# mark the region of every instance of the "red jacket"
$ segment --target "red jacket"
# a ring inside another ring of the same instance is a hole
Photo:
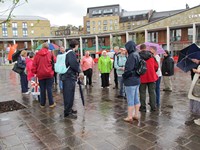
[[[154,58],[152,57],[146,60],[147,70],[145,74],[140,76],[140,79],[141,83],[148,83],[157,81],[158,77],[156,73],[156,72],[158,69],[158,64]]]
[[[56,58],[47,48],[43,48],[37,52],[34,58],[34,59],[31,71],[32,71],[32,73],[36,74],[39,80],[51,78],[54,76],[54,71],[52,65],[52,60],[53,58],[54,62],[56,62]]]
[[[31,79],[32,77],[33,79],[34,75],[31,70],[32,69],[33,59],[27,58],[26,60],[26,64],[27,78],[29,82]]]

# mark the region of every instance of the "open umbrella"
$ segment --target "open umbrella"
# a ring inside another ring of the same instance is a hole
[[[191,60],[193,59],[197,59],[200,60],[200,48],[194,43],[185,48],[180,51],[179,54],[177,65],[177,67],[178,67],[185,72],[187,72],[192,69],[198,66],[199,65],[195,63]]]
[[[165,53],[164,49],[158,44],[157,43],[145,42],[146,43],[142,43],[146,45],[147,50],[151,49],[150,48],[150,46],[153,46],[157,48],[157,54],[161,54]],[[138,45],[135,47],[140,50],[140,45],[142,44]]]
[[[82,102],[83,106],[85,106],[84,97],[82,87],[82,81],[81,83],[80,78],[78,78],[78,82],[77,82],[79,86],[79,90]]]
[[[50,50],[60,49],[59,48],[59,46],[53,43],[48,43],[49,49]],[[36,49],[36,50],[40,50],[42,48],[42,44],[40,44]]]

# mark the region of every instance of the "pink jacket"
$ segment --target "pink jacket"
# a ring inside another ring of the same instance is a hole
[[[33,62],[33,60],[29,58],[26,59],[26,65],[27,77],[28,81],[32,80],[30,79],[34,77],[34,75],[31,70]]]
[[[88,57],[84,56],[81,61],[81,67],[82,71],[83,71],[87,70],[91,68],[92,69],[94,65],[94,61],[92,57],[90,56]]]

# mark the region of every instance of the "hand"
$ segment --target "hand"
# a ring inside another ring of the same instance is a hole
[[[191,59],[194,63],[199,64],[200,62],[200,60],[196,59]]]
[[[123,67],[121,67],[120,70],[124,71],[126,69]]]
[[[80,73],[78,78],[82,80],[84,79],[84,74],[82,73]]]
[[[168,74],[168,72],[165,72],[165,74]]]
[[[200,70],[194,69],[191,70],[195,73],[196,73],[200,74]]]

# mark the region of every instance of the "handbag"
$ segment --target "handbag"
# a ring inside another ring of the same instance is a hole
[[[13,71],[19,74],[21,74],[24,70],[25,69],[19,68],[17,63],[15,63],[12,69]]]

